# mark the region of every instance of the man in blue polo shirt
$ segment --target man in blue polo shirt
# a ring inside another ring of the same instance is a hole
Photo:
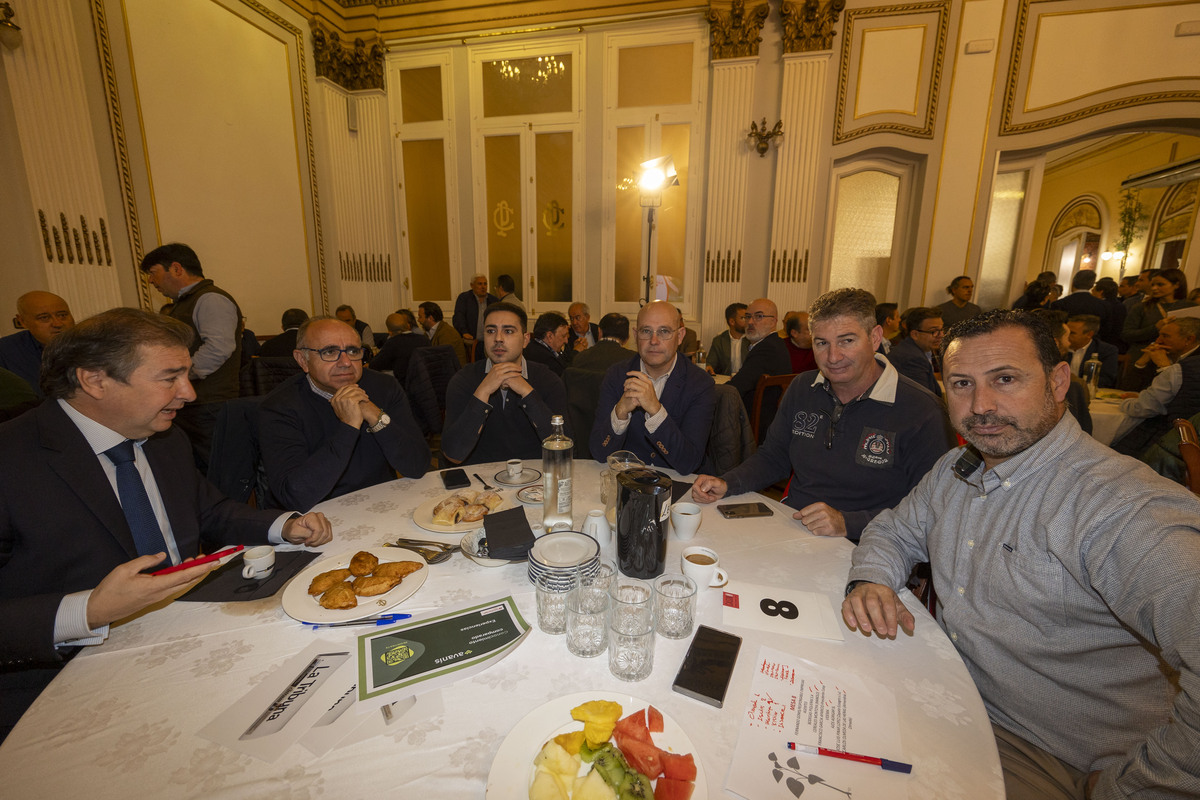
[[[810,323],[818,371],[793,380],[758,452],[721,478],[701,474],[691,490],[695,501],[708,504],[725,496],[761,489],[792,474],[784,502],[798,511],[792,515],[816,535],[844,536],[856,542],[867,523],[882,510],[896,506],[953,442],[941,403],[927,390],[901,375],[878,351],[883,331],[875,321],[875,298],[861,289],[841,289],[821,295],[810,308]]]

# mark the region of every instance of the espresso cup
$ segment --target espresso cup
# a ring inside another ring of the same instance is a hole
[[[686,502],[673,503],[670,512],[671,525],[677,540],[691,540],[697,532],[701,522],[702,514],[700,506],[694,503]]]
[[[272,574],[275,561],[275,550],[269,546],[258,546],[245,551],[243,557],[244,564],[242,572],[244,578],[248,579],[263,580],[267,578]]]
[[[707,547],[693,546],[684,549],[681,559],[681,570],[683,574],[691,578],[699,588],[724,586],[728,581],[728,574],[719,567],[719,557],[716,552]]]
[[[510,479],[515,480],[519,480],[523,472],[523,468],[521,460],[517,459],[511,459],[506,462],[507,469],[507,473]]]

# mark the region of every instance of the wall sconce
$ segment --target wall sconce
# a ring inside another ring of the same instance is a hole
[[[765,157],[769,149],[769,144],[772,139],[776,137],[782,137],[784,133],[782,126],[782,120],[779,120],[772,129],[767,130],[766,119],[764,116],[761,128],[752,121],[751,130],[748,136],[751,145],[761,157]]]
[[[20,46],[22,38],[21,28],[11,21],[15,14],[9,2],[0,2],[0,41],[6,48],[13,50]]]

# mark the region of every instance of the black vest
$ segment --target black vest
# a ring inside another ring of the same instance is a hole
[[[211,279],[203,279],[174,304],[168,313],[172,317],[190,326],[196,334],[189,352],[194,355],[201,345],[199,332],[193,320],[194,307],[199,297],[212,291],[227,298],[234,304],[238,320],[234,338],[235,348],[229,358],[216,370],[205,378],[192,381],[197,396],[196,403],[218,402],[239,397],[239,372],[241,356],[243,325],[241,311],[236,302],[229,294],[215,286]]]

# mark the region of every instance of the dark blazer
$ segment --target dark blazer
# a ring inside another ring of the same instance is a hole
[[[727,382],[738,390],[748,412],[753,408],[754,395],[758,380],[763,375],[782,375],[791,374],[791,359],[784,341],[772,332],[751,349],[738,373]],[[764,432],[767,426],[764,423],[761,427]],[[771,417],[775,413],[772,406]],[[777,397],[775,405],[779,404]]]
[[[899,373],[907,377],[927,389],[938,397],[942,396],[941,386],[936,379],[932,364],[926,353],[910,338],[906,337],[894,343],[886,356]]]
[[[417,330],[411,333],[402,333],[389,337],[379,349],[371,362],[371,370],[390,370],[401,385],[405,385],[408,365],[413,353],[417,348],[430,346],[430,342],[427,336]]]
[[[605,372],[614,364],[628,361],[636,352],[613,341],[598,341],[595,346],[575,354],[571,361],[570,367],[592,371]]]
[[[706,363],[716,374],[729,375],[732,367],[732,337],[727,329],[713,338],[706,359]],[[737,341],[741,351],[741,359],[743,364],[749,352],[749,341],[743,336]]]
[[[568,339],[566,346],[566,352],[573,352],[575,343],[580,337],[577,335],[573,327],[569,327]],[[596,344],[600,344],[601,336],[597,323],[589,323],[589,329]]]
[[[1085,363],[1095,354],[1099,356],[1101,363],[1101,372],[1099,382],[1100,388],[1115,388],[1119,373],[1118,348],[1093,337],[1092,341],[1087,349],[1079,367],[1078,376],[1083,378],[1083,368]]]
[[[0,426],[0,552],[0,665],[0,694],[19,686],[28,690],[30,702],[64,662],[64,654],[54,647],[53,634],[58,605],[66,594],[95,588],[113,568],[138,556],[134,541],[114,490],[83,435],[55,400],[47,400],[40,407]],[[154,474],[181,558],[226,544],[265,544],[269,527],[280,512],[256,510],[226,498],[196,471],[188,438],[174,427],[147,440],[142,449]],[[5,713],[15,710],[8,702],[3,704]]]
[[[262,343],[257,355],[261,357],[291,357],[296,348],[298,328],[292,328],[284,331],[280,334]]]
[[[1088,314],[1097,316],[1100,320],[1103,332],[1107,332],[1108,337],[1113,338],[1119,333],[1110,331],[1111,324],[1110,319],[1111,314],[1109,305],[1103,300],[1095,297],[1088,291],[1075,291],[1051,304],[1051,309],[1067,312],[1071,316]]]
[[[476,336],[479,310],[478,300],[473,291],[469,290],[458,295],[451,323],[452,327],[462,335]],[[485,306],[498,302],[498,298],[489,292],[485,299]]]
[[[702,367],[694,365],[680,353],[662,391],[660,401],[667,411],[667,419],[651,434],[645,427],[646,413],[639,409],[631,413],[628,426],[623,434],[614,433],[610,414],[621,396],[628,371],[640,370],[640,357],[636,356],[622,364],[616,364],[609,368],[602,384],[590,438],[591,452],[596,461],[604,461],[613,451],[629,449],[650,466],[671,468],[682,474],[694,473],[702,463],[711,428],[716,400],[715,383]]]
[[[531,339],[529,344],[524,349],[523,354],[526,360],[544,365],[561,378],[570,361],[566,354],[571,352],[568,346],[563,356],[556,354],[546,345],[539,340]]]
[[[466,345],[458,331],[443,320],[434,329],[433,336],[428,338],[432,346],[448,345],[454,348],[460,367],[468,363]]]
[[[270,393],[260,407],[260,447],[272,499],[287,506],[306,510],[324,500],[395,479],[397,471],[406,477],[420,478],[430,466],[430,454],[424,436],[414,420],[406,395],[394,378],[365,368],[358,383],[376,405],[391,417],[390,425],[374,435],[362,427],[355,429],[339,420],[329,402],[313,391],[305,374],[293,376]]]

